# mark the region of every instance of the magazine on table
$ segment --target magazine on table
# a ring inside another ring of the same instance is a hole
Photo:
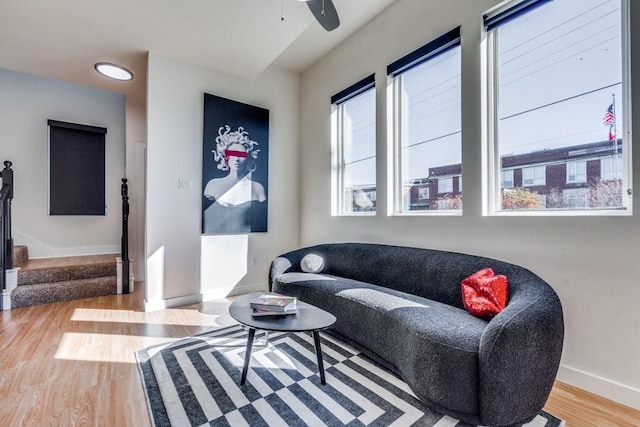
[[[297,298],[283,295],[271,294],[262,294],[251,301],[249,306],[253,309],[259,309],[274,312],[279,312],[284,313],[289,311],[296,310],[296,299]]]
[[[297,309],[294,308],[283,312],[281,311],[274,311],[263,309],[256,308],[252,308],[252,316],[254,317],[271,316],[284,316],[288,315],[295,314],[297,313]]]

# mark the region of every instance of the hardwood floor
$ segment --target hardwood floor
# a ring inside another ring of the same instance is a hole
[[[545,407],[546,411],[566,421],[566,425],[572,427],[617,427],[640,426],[640,411],[633,409],[564,383],[556,381],[554,387]]]
[[[227,313],[228,299],[148,313],[143,312],[143,286],[139,283],[134,294],[101,297],[11,310],[0,313],[0,426],[151,426],[145,398],[135,360],[134,351],[147,346],[234,323]],[[568,427],[640,426],[640,411],[636,411],[562,383],[557,383],[545,409],[549,412],[565,420]]]

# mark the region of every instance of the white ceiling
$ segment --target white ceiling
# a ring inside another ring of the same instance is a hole
[[[136,102],[144,102],[146,82],[146,55],[149,51],[192,64],[252,79],[272,64],[302,72],[396,0],[333,0],[341,19],[341,27],[327,33],[314,19],[306,3],[294,0],[0,0],[0,67],[100,88],[127,94]],[[92,67],[98,61],[116,62],[132,70],[136,78],[130,82],[117,82],[98,75]],[[283,5],[285,20],[280,20]]]

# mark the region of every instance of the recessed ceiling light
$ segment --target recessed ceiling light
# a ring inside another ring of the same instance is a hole
[[[108,77],[119,80],[125,81],[133,79],[133,73],[129,70],[119,65],[111,63],[105,62],[100,62],[95,64],[94,68],[101,74]]]

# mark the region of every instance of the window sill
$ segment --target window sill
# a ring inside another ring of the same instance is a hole
[[[331,215],[334,217],[372,217],[376,216],[376,212],[361,212],[357,213],[343,213]]]
[[[632,212],[631,209],[625,208],[616,208],[612,209],[568,210],[554,210],[550,209],[540,210],[505,210],[497,211],[483,216],[510,217],[591,217],[598,216],[602,217],[623,216],[632,216]]]
[[[432,211],[426,211],[404,212],[400,212],[391,214],[388,216],[397,217],[418,217],[441,216],[462,216],[462,210],[434,210]]]

